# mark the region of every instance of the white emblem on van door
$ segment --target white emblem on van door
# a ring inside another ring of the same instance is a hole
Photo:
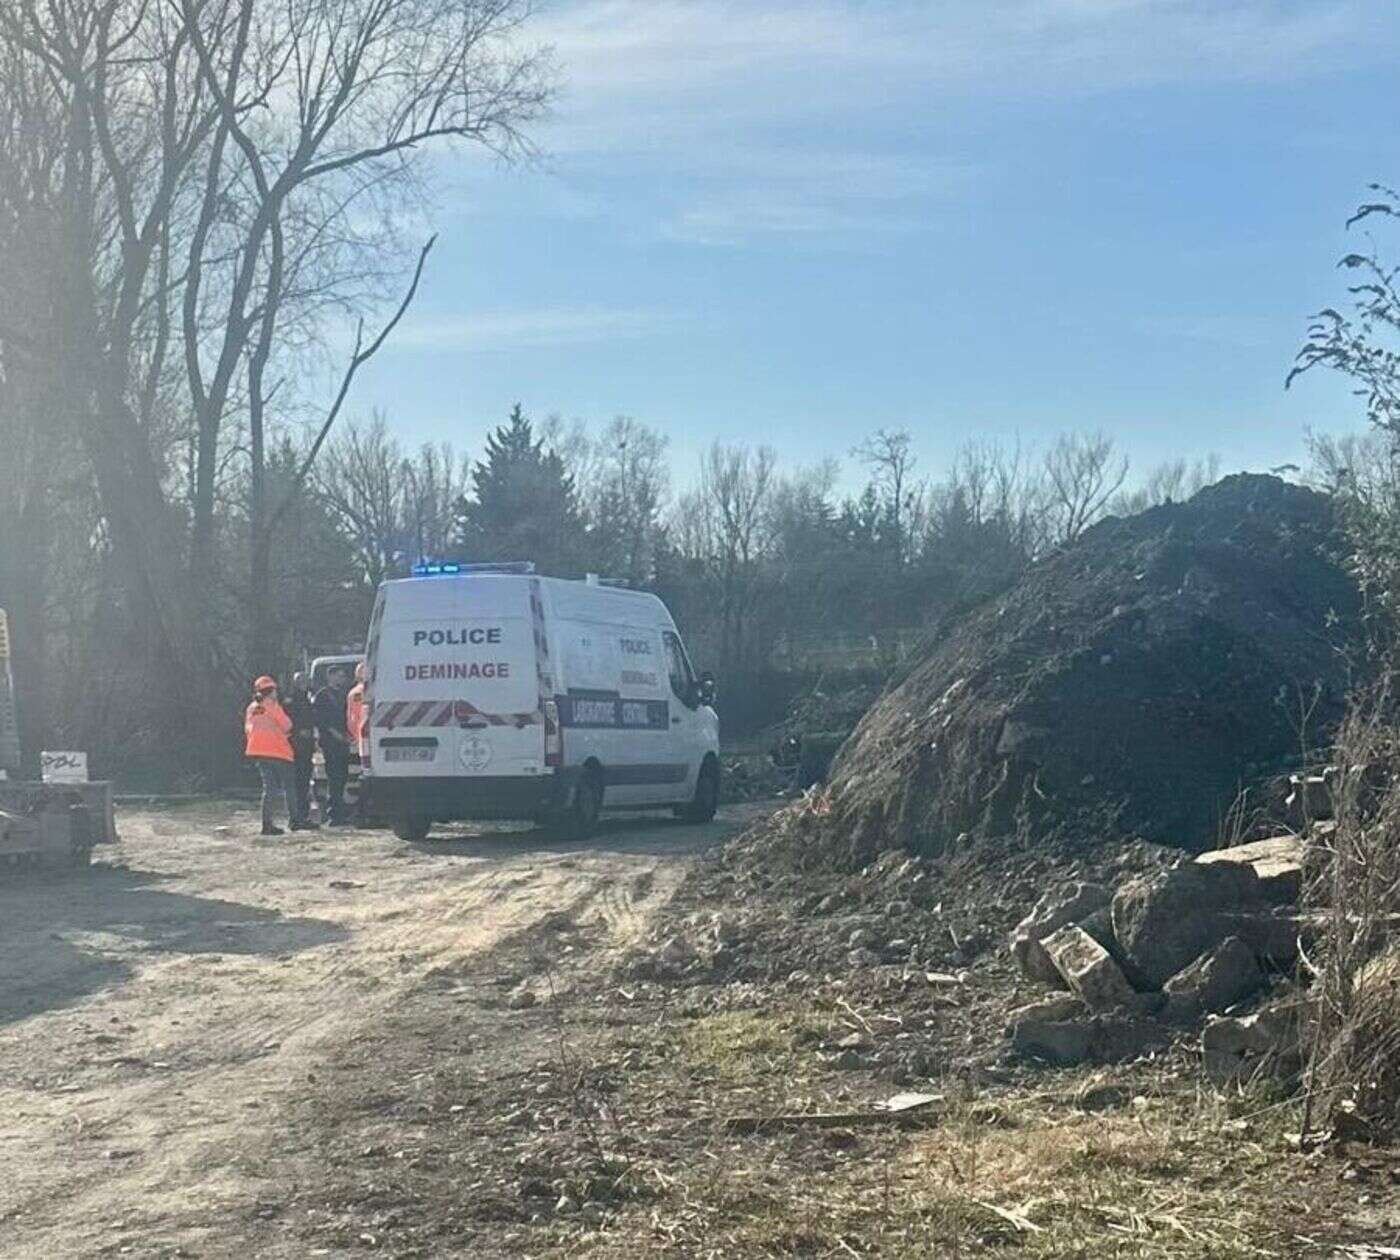
[[[463,768],[471,772],[478,773],[486,769],[492,759],[492,749],[490,743],[478,734],[464,732],[459,744],[459,761]]]

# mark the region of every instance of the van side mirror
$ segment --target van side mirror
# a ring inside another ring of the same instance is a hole
[[[696,686],[696,694],[698,703],[706,706],[713,705],[717,696],[717,685],[713,673],[706,672],[701,677]]]

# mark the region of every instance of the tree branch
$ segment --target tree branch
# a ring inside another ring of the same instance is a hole
[[[301,492],[312,467],[336,420],[360,367],[373,358],[400,322],[415,298],[428,257],[438,238],[435,233],[426,243],[420,252],[411,283],[395,313],[369,346],[363,347],[363,323],[357,336],[356,349],[342,379],[341,385],[315,440],[270,519],[265,538],[269,538]]]

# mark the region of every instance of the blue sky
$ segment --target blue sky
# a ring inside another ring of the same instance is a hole
[[[1036,449],[1067,428],[1105,429],[1142,467],[1174,455],[1218,451],[1225,471],[1301,459],[1304,431],[1355,428],[1359,409],[1341,382],[1316,378],[1282,389],[1310,312],[1343,296],[1335,259],[1359,243],[1342,225],[1373,180],[1399,180],[1400,4],[1374,0],[553,0],[534,19],[533,38],[552,46],[563,77],[553,119],[536,130],[542,161],[511,169],[466,153],[446,161],[434,224],[442,235],[414,312],[355,387],[354,411],[382,407],[407,439],[448,439],[473,454],[513,403],[598,424],[622,412],[669,434],[680,483],[710,440],[773,443],[788,467],[839,456],[876,427],[907,427],[930,474],[969,436],[997,437]]]

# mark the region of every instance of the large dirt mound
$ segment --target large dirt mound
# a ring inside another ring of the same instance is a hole
[[[958,622],[915,671],[874,706],[845,746],[834,770],[827,827],[857,857],[895,844],[937,854],[962,834],[1034,837],[1067,827],[1100,828],[1190,849],[1211,848],[1239,790],[1267,781],[1298,760],[1302,746],[1321,742],[1340,715],[1351,684],[1360,612],[1358,590],[1338,561],[1342,546],[1328,497],[1268,476],[1238,475],[1205,489],[1186,502],[1099,524],[1072,546],[1036,565],[1016,587]]]

